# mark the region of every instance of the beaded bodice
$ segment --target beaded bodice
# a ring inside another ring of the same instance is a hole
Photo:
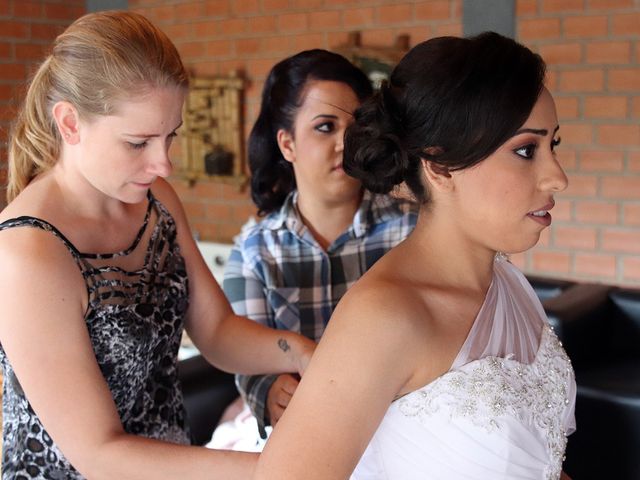
[[[545,479],[556,479],[560,476],[566,443],[566,437],[572,428],[572,423],[567,421],[568,407],[573,401],[573,372],[570,362],[559,341],[549,327],[544,327],[539,352],[532,364],[523,364],[510,358],[488,357],[467,364],[454,371],[449,372],[423,388],[413,392],[398,401],[397,409],[403,416],[415,418],[418,422],[428,422],[433,416],[442,415],[451,421],[470,424],[489,433],[502,434],[501,430],[509,429],[509,422],[517,421],[531,430],[545,445],[549,458],[543,469]]]

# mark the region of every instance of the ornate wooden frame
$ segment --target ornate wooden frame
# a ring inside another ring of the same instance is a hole
[[[195,77],[191,79],[190,88],[184,105],[183,124],[180,133],[182,137],[182,161],[177,174],[192,184],[199,180],[212,180],[227,183],[244,184],[246,180],[243,141],[242,116],[242,97],[244,86],[244,79],[234,74],[227,77]]]

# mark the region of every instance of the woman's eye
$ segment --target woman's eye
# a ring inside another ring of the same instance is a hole
[[[327,122],[314,126],[315,130],[325,133],[330,133],[335,130],[334,125],[332,122]]]
[[[166,141],[167,145],[171,145],[174,138],[177,137],[178,134],[175,132],[171,132],[173,133],[169,134]]]
[[[521,157],[527,159],[532,159],[535,153],[537,146],[534,144],[528,144],[517,149],[513,151]]]
[[[147,141],[143,141],[145,142],[137,143],[131,142],[127,142],[130,148],[137,150],[142,149],[147,146]]]
[[[556,147],[561,144],[561,137],[556,137],[558,138],[554,138],[551,143],[551,148],[553,152],[555,148]]]

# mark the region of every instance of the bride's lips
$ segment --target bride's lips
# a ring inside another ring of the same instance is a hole
[[[549,211],[554,207],[555,203],[552,201],[544,206],[538,209],[528,212],[527,216],[538,223],[546,227],[550,225],[552,221],[552,217]]]

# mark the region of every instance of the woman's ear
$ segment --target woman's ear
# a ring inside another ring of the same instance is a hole
[[[74,145],[78,143],[80,139],[79,134],[79,115],[76,108],[69,102],[65,101],[58,101],[53,107],[52,114],[59,132],[64,142],[71,145]]]
[[[278,146],[284,158],[289,162],[294,163],[296,158],[295,151],[295,145],[293,135],[288,131],[280,128],[277,132],[276,136]]]
[[[439,164],[431,160],[423,159],[421,161],[422,169],[424,177],[430,185],[432,189],[443,191],[449,191],[453,189],[453,179],[447,167]]]

